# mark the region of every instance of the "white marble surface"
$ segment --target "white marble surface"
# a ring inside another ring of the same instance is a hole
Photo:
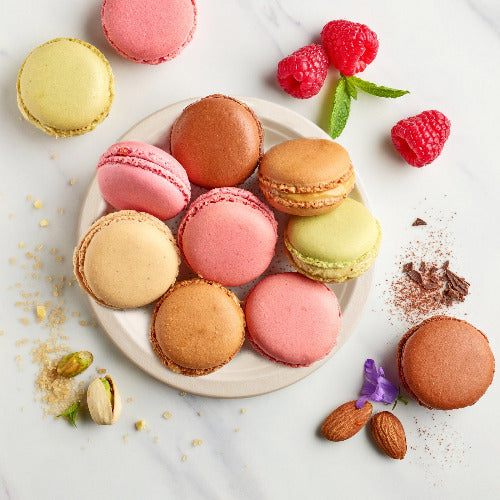
[[[157,67],[132,64],[116,55],[101,34],[98,0],[2,2],[0,24],[1,98],[0,265],[0,350],[0,499],[135,498],[242,499],[307,498],[498,498],[500,487],[496,451],[500,445],[498,426],[500,393],[497,379],[476,406],[453,412],[427,411],[412,402],[395,410],[407,429],[409,448],[405,461],[392,461],[378,452],[365,431],[345,443],[329,443],[317,434],[322,420],[334,407],[357,396],[362,382],[362,365],[367,356],[383,363],[390,377],[395,375],[394,350],[409,323],[392,318],[383,298],[396,268],[396,259],[416,234],[410,224],[417,215],[439,228],[439,219],[451,219],[442,238],[451,240],[454,268],[471,282],[471,292],[464,303],[447,311],[471,322],[489,336],[494,353],[498,352],[498,329],[493,299],[498,297],[497,251],[500,241],[496,199],[499,182],[497,135],[500,13],[497,0],[455,0],[407,2],[353,0],[348,2],[285,0],[198,0],[199,24],[192,43],[177,59]],[[32,340],[48,335],[34,320],[33,312],[15,306],[20,288],[38,290],[50,298],[51,289],[42,281],[45,275],[71,275],[71,257],[79,208],[99,155],[134,123],[159,108],[182,99],[216,92],[258,97],[282,104],[323,125],[335,75],[334,71],[319,96],[300,102],[282,92],[273,79],[276,65],[282,57],[317,38],[323,24],[340,17],[368,24],[380,37],[379,55],[361,77],[413,92],[395,102],[360,95],[340,142],[348,149],[368,191],[374,212],[383,226],[384,240],[375,271],[375,285],[355,334],[331,361],[306,379],[279,392],[244,400],[217,400],[180,394],[145,375],[117,351],[99,328],[79,325],[79,319],[91,320],[87,301],[76,287],[66,289],[64,299],[69,318],[63,328],[73,350],[88,349],[115,378],[127,403],[116,426],[100,427],[81,417],[78,429],[50,417],[46,419],[33,394],[36,366],[31,363]],[[116,97],[109,118],[93,132],[81,137],[55,140],[20,119],[15,96],[16,74],[29,50],[57,36],[74,36],[95,44],[109,58],[116,77]],[[389,128],[400,119],[434,107],[444,112],[452,122],[452,134],[440,159],[422,170],[403,165],[388,143]],[[43,243],[40,254],[44,265],[38,281],[25,278],[26,252]],[[134,422],[144,418],[151,431],[135,432]],[[38,211],[27,200],[28,194],[44,203]],[[58,262],[48,249],[55,248],[64,261]],[[51,223],[44,229],[37,224],[43,217]],[[166,409],[173,414],[168,421],[161,417]],[[193,439],[203,439],[202,446],[192,447]],[[31,318],[28,327],[19,322],[22,317]],[[80,318],[71,317],[70,311],[80,311]],[[20,346],[16,342],[26,338],[30,341]]]

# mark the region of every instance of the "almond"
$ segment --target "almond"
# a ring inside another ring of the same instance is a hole
[[[356,408],[355,401],[351,401],[342,405],[333,411],[325,420],[322,425],[321,430],[322,435],[327,439],[331,441],[343,441],[355,435],[369,420],[372,412],[372,404],[367,401],[361,409]]]
[[[371,432],[375,441],[381,450],[390,457],[396,459],[403,459],[405,456],[407,448],[405,432],[400,420],[393,414],[387,411],[379,412],[371,419]]]

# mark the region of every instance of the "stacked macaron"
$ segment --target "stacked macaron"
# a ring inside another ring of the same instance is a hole
[[[322,282],[342,282],[359,276],[371,266],[378,252],[381,236],[380,226],[364,205],[348,197],[355,184],[354,170],[347,151],[337,143],[322,139],[298,139],[277,144],[263,155],[263,127],[251,108],[234,98],[217,94],[196,101],[185,108],[173,124],[167,144],[153,145],[135,141],[120,142],[109,147],[101,156],[97,165],[97,179],[103,198],[116,211],[95,222],[74,251],[75,274],[82,288],[101,305],[121,309],[138,307],[157,301],[151,320],[150,341],[162,363],[175,372],[189,376],[207,375],[227,364],[239,351],[246,336],[254,350],[271,361],[293,368],[307,366],[326,357],[335,347],[341,327],[341,310],[334,292]],[[239,287],[262,277],[273,260],[278,237],[278,226],[273,208],[290,215],[285,230],[285,253],[296,272],[270,274],[253,284],[242,306],[235,293],[225,287]],[[257,169],[260,188],[267,203],[239,186]],[[181,260],[194,272],[197,278],[175,283]],[[180,220],[175,241],[166,222],[177,216]],[[109,10],[121,2],[107,0],[103,6]],[[191,192],[202,192],[190,203]]]

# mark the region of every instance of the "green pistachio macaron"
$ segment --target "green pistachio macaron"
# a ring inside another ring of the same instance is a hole
[[[359,276],[370,268],[378,254],[382,235],[380,226],[378,222],[364,205],[348,197],[343,203],[333,210],[324,214],[306,217],[294,216],[290,217],[285,232],[285,241],[286,253],[293,267],[299,272],[312,279],[319,281],[340,283]]]
[[[114,80],[111,68],[105,57],[96,47],[81,40],[70,38],[56,38],[34,49],[25,60],[19,72],[17,82],[17,100],[20,111],[28,121],[51,136],[64,137],[80,135],[90,131],[107,117],[114,97]]]

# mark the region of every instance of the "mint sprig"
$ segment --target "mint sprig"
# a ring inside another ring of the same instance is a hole
[[[351,76],[346,78],[349,82],[349,83],[363,91],[369,94],[380,97],[389,98],[395,98],[400,97],[406,94],[411,93],[409,91],[396,89],[383,86],[379,86],[375,84],[361,79],[355,76]]]
[[[334,96],[332,109],[329,126],[329,133],[333,139],[339,137],[346,125],[349,116],[351,99],[357,100],[357,89],[361,90],[366,93],[379,97],[390,98],[397,98],[409,93],[409,91],[396,89],[377,85],[354,76],[346,76],[341,74],[336,86]]]
[[[398,396],[394,402],[394,404],[392,408],[392,410],[394,410],[399,401],[400,402],[404,403],[404,405],[408,405],[408,401],[402,397],[401,392],[401,387],[398,387]]]
[[[330,119],[330,123],[329,132],[332,138],[337,138],[342,132],[346,125],[350,110],[350,101],[351,97],[347,90],[346,77],[342,75],[338,81],[335,90],[331,116]]]
[[[60,417],[65,417],[76,427],[77,427],[76,422],[76,417],[79,410],[80,404],[79,400],[72,405],[64,412],[56,416],[57,418]]]

